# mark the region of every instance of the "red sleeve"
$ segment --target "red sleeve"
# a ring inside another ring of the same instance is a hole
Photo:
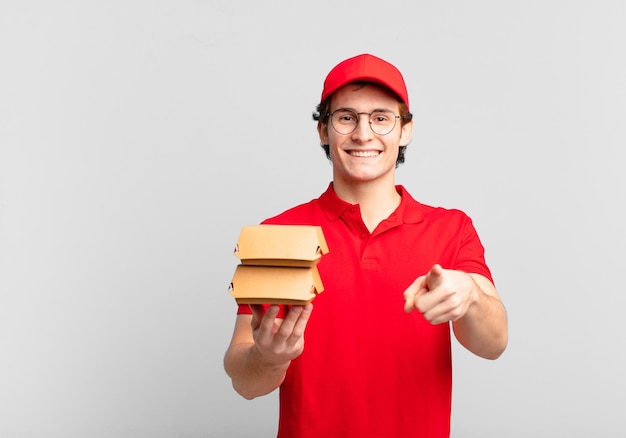
[[[252,312],[248,304],[239,304],[238,307],[237,314],[240,315],[252,314]],[[277,318],[281,318],[282,320],[285,316],[287,311],[287,306],[283,305],[279,305],[280,309]],[[267,311],[269,305],[263,305],[265,311]]]
[[[468,273],[473,273],[483,275],[493,283],[492,274],[485,261],[484,252],[484,248],[474,227],[471,219],[468,216],[462,231],[462,236],[454,268]]]

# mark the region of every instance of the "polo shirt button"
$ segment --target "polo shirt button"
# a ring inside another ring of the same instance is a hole
[[[367,234],[366,233],[362,233],[360,236],[361,239],[365,239],[367,238]]]
[[[349,208],[349,212],[351,213],[355,213],[356,211],[356,207],[353,206]]]

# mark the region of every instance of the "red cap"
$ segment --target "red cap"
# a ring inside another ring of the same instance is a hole
[[[384,60],[369,54],[361,54],[343,61],[334,67],[327,76],[324,82],[324,86],[321,97],[322,102],[324,100],[339,88],[349,83],[359,81],[365,81],[377,83],[386,87],[396,94],[406,105],[408,110],[409,104],[408,94],[402,74],[396,67]]]

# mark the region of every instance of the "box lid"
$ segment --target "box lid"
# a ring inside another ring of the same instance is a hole
[[[235,250],[235,254],[244,264],[259,265],[300,266],[310,266],[316,264],[329,249],[320,226],[298,225],[275,225],[263,224],[243,227],[240,234]]]
[[[293,267],[271,266],[256,266],[239,264],[236,269],[228,292],[241,304],[305,304],[312,301],[324,288],[317,267]]]

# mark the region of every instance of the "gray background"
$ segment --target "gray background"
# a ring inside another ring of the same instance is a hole
[[[231,254],[240,229],[322,193],[332,175],[310,119],[328,69],[345,57],[368,51],[394,62],[406,76],[415,120],[414,137],[397,178],[421,202],[464,209],[474,220],[510,318],[510,347],[497,362],[483,361],[454,345],[453,437],[613,437],[626,433],[626,392],[624,340],[625,183],[623,149],[626,144],[626,9],[624,1],[460,1],[318,2],[147,0],[94,2],[0,1],[0,437],[271,437],[276,433],[277,394],[247,402],[235,394],[221,364],[233,328],[235,303],[226,290],[238,260]]]

